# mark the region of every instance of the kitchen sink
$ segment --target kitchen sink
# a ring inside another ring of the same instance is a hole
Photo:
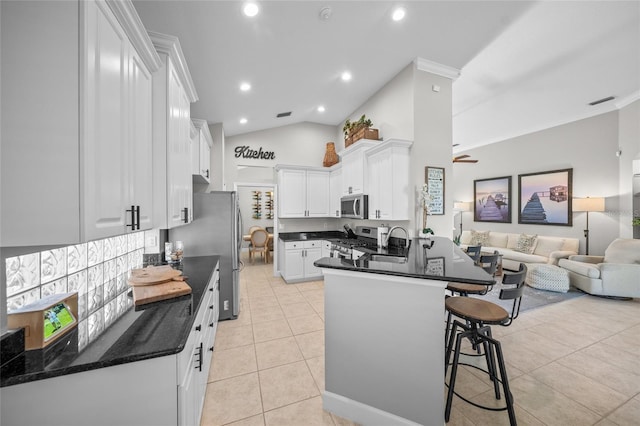
[[[407,258],[404,256],[387,255],[379,254],[371,254],[369,258],[369,261],[381,262],[401,264],[407,262]]]

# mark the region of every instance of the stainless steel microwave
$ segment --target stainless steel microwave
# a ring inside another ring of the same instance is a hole
[[[359,194],[357,195],[353,195],[345,196],[341,198],[341,218],[368,219],[368,196],[363,194]]]

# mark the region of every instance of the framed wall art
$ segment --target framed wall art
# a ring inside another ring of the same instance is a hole
[[[474,222],[488,222],[511,223],[511,176],[474,180]]]
[[[526,224],[572,226],[572,168],[535,173],[518,175],[518,224]]]
[[[444,168],[425,166],[425,181],[427,184],[430,197],[431,197],[429,213],[431,215],[444,215],[444,206],[445,198],[444,200],[445,188],[445,179]]]

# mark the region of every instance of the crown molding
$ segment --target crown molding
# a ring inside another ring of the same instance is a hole
[[[429,72],[433,74],[448,78],[454,81],[460,76],[460,70],[455,68],[418,57],[414,61],[415,65],[418,70]]]
[[[171,60],[184,86],[185,90],[190,102],[195,102],[199,99],[190,73],[180,45],[179,39],[177,37],[150,31],[149,30],[148,34],[152,42],[158,53],[167,55]]]
[[[615,102],[615,106],[619,109],[621,109],[638,100],[640,100],[640,91],[636,91],[629,95],[624,97],[619,100]]]
[[[107,4],[124,30],[133,46],[150,72],[155,72],[160,68],[161,60],[152,43],[138,14],[130,0],[106,0]]]

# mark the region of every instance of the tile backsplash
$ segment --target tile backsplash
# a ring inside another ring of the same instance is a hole
[[[127,282],[129,270],[142,267],[145,244],[145,232],[137,232],[65,247],[8,258],[6,260],[7,312],[12,311],[49,295],[78,291],[78,330],[79,350],[99,336],[101,332],[132,306],[132,299],[127,296],[128,287]]]

